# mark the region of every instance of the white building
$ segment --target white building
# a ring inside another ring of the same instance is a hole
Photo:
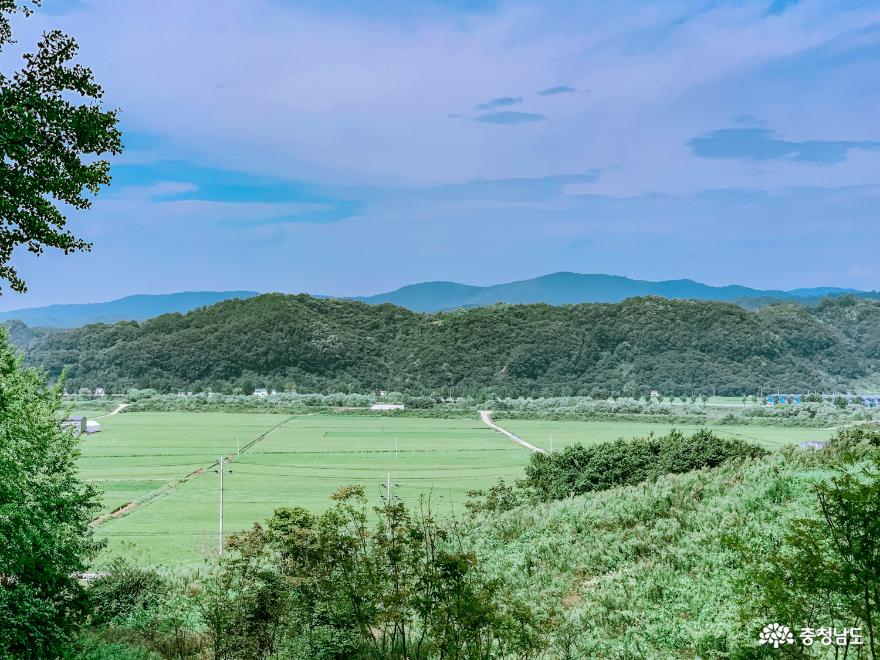
[[[94,396],[98,397],[102,397],[106,396],[106,393],[104,388],[100,387],[96,387],[94,391]]]
[[[382,411],[401,410],[405,409],[404,404],[394,403],[373,403],[370,408],[371,411]]]
[[[101,424],[94,420],[88,420],[86,423],[86,433],[91,434],[99,432],[102,430]]]
[[[269,396],[269,391],[265,388],[257,388],[256,390],[255,388],[253,395],[257,397],[264,398]]]
[[[87,426],[87,421],[85,417],[81,416],[71,416],[61,422],[61,426],[62,430],[70,430],[75,436],[79,436],[81,433],[86,432]]]

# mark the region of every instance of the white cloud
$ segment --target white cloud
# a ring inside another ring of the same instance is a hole
[[[721,86],[736,89],[742,77],[760,77],[762,69],[843,39],[880,20],[880,10],[834,12],[829,2],[804,3],[778,17],[766,18],[766,2],[755,0],[703,10],[695,3],[573,5],[506,3],[495,13],[395,20],[335,12],[324,13],[266,0],[193,0],[183,3],[170,0],[93,0],[90,11],[68,15],[69,29],[82,36],[83,59],[91,63],[130,127],[165,136],[170,143],[205,162],[326,183],[431,183],[486,178],[546,175],[620,165],[620,177],[629,177],[628,194],[655,189],[639,182],[661,180],[671,169],[683,177],[709,178],[704,163],[695,161],[683,144],[693,136],[765,103],[760,96],[739,99],[743,107],[718,106],[711,100]],[[479,101],[506,94],[525,97],[518,110],[547,116],[549,120],[499,131],[496,127],[448,120],[447,113],[469,112]],[[540,97],[532,92],[559,81],[591,92],[556,98]],[[741,184],[766,178],[758,173],[716,168],[715,186],[733,174]],[[775,115],[802,110],[798,98],[774,99]],[[818,112],[813,129],[819,132],[822,116]]]

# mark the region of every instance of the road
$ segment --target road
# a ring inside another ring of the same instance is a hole
[[[111,412],[103,415],[97,416],[93,419],[101,419],[118,414],[123,410],[130,404],[124,403],[120,404]]]
[[[492,411],[480,411],[480,417],[483,423],[494,430],[506,436],[516,443],[528,449],[534,453],[538,453],[547,454],[547,451],[541,448],[535,446],[529,443],[518,436],[508,431],[495,423],[491,417]]]

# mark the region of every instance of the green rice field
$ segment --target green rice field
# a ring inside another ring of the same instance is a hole
[[[95,533],[109,542],[104,558],[122,552],[136,562],[169,566],[193,565],[217,552],[219,536],[219,476],[216,464],[221,454],[228,458],[224,475],[224,531],[228,536],[268,517],[277,506],[302,506],[318,512],[328,506],[330,494],[343,484],[362,484],[370,500],[378,504],[390,471],[395,495],[414,507],[427,498],[438,513],[462,512],[467,491],[488,487],[501,477],[510,482],[521,477],[530,452],[474,419],[435,419],[371,415],[176,413],[126,413],[100,418],[104,431],[84,438],[80,463],[81,476],[101,486],[105,513],[133,503],[125,515],[101,522]],[[562,422],[535,420],[498,420],[502,426],[540,447],[557,449],[579,441],[586,444],[669,431],[669,426],[628,422]],[[747,427],[713,427],[718,434],[736,436],[773,448],[789,443],[829,438],[830,430],[751,426]],[[686,432],[697,428],[679,427]]]
[[[293,416],[210,413],[129,413],[103,419],[105,430],[86,439],[81,463],[82,475],[105,488],[105,508],[111,510],[138,498],[145,502],[122,517],[101,523],[97,536],[108,539],[111,554],[124,548],[128,556],[145,563],[194,563],[217,549],[219,522],[219,475],[214,464],[222,451],[231,457],[224,475],[224,531],[236,532],[268,517],[277,506],[296,505],[319,511],[327,507],[330,494],[342,484],[363,484],[369,498],[378,504],[390,471],[396,495],[412,506],[429,497],[436,511],[462,511],[467,491],[488,486],[501,477],[511,480],[519,477],[530,453],[482,425],[478,420],[415,419],[372,416],[311,415]],[[236,435],[241,446],[268,432],[262,439],[236,457]],[[179,479],[209,465],[206,471],[170,488]],[[156,497],[156,489],[167,489]]]

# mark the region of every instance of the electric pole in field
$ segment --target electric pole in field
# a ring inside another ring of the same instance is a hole
[[[223,486],[224,476],[224,458],[221,454],[219,461],[219,477],[220,481],[219,498],[219,547],[218,556],[222,556],[224,548],[223,529],[223,508],[224,490]]]

